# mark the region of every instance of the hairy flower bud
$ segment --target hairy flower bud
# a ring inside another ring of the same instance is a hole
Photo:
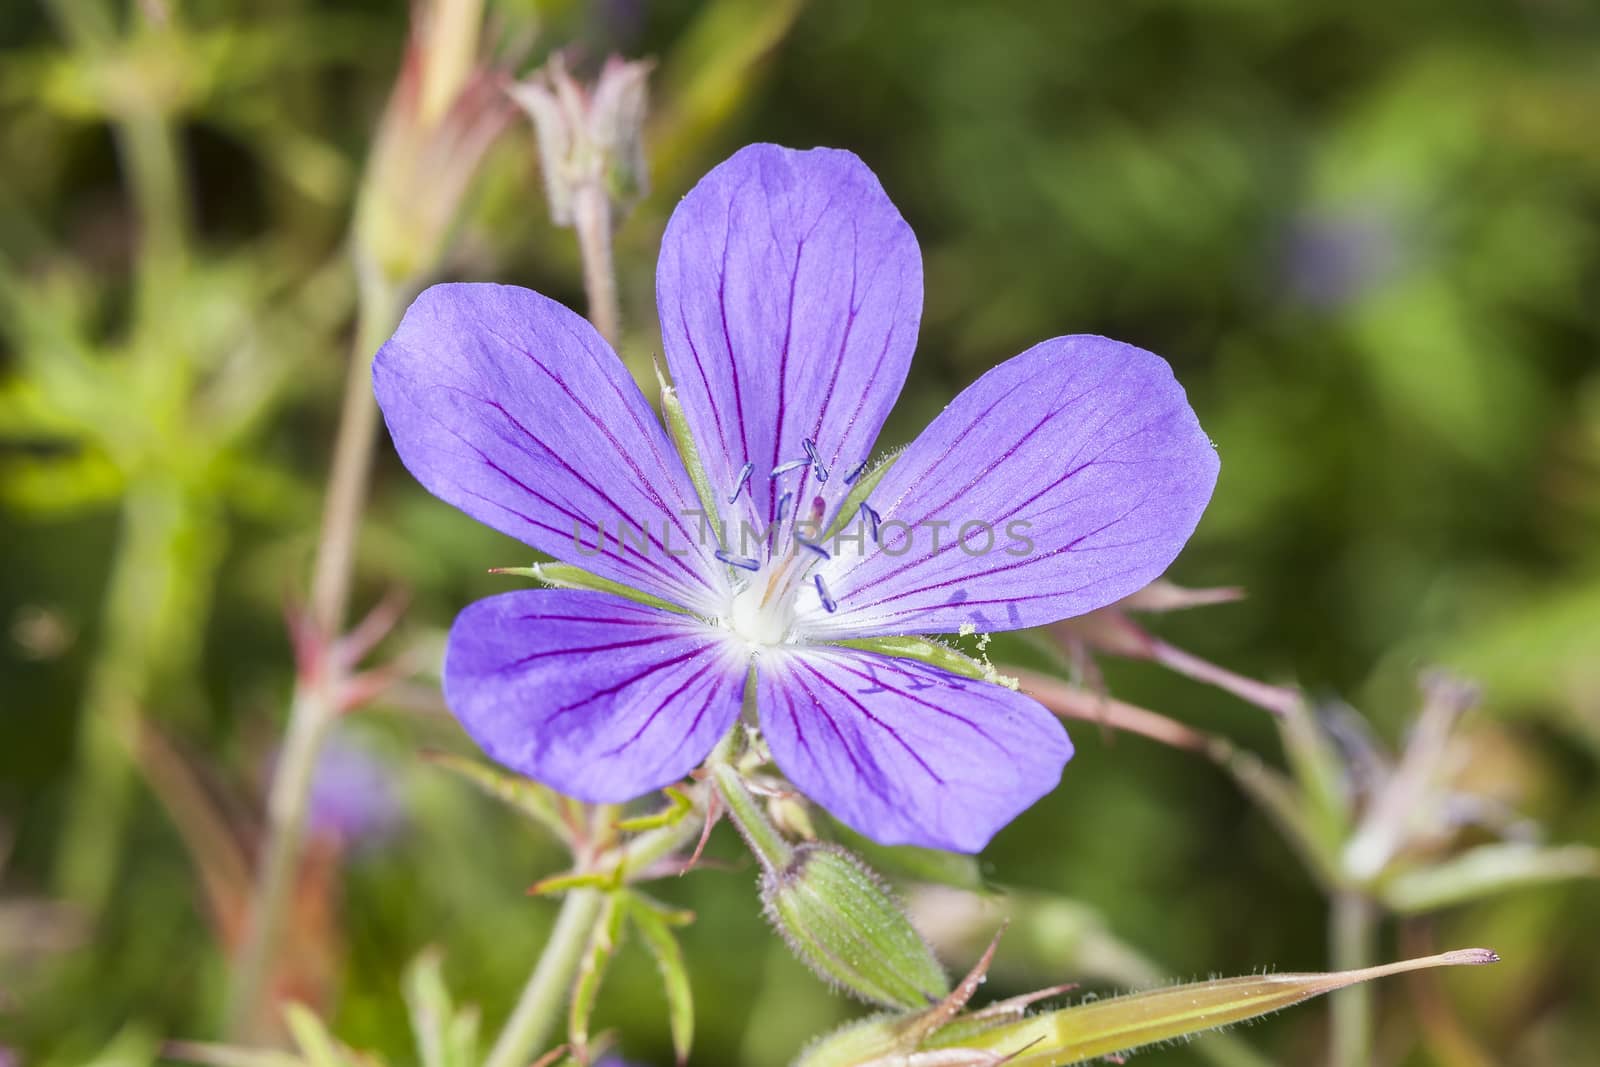
[[[506,126],[512,112],[502,88],[507,72],[488,57],[491,50],[481,38],[482,0],[428,0],[414,7],[411,37],[365,169],[356,222],[356,245],[362,270],[386,284],[406,289],[420,284],[436,268],[470,186],[486,153]]]
[[[509,90],[513,99],[525,109],[534,125],[552,218],[558,225],[574,226],[579,189],[602,191],[611,212],[618,215],[648,190],[642,133],[647,107],[647,82],[651,63],[608,58],[594,84],[586,86],[573,77],[559,53],[544,68]]]
[[[871,870],[852,854],[835,845],[810,843],[795,847],[792,860],[785,867],[769,869],[762,878],[762,898],[769,918],[793,949],[819,976],[870,1003],[906,1009],[924,1009],[949,992],[948,980],[930,948],[914,928],[889,890]]]

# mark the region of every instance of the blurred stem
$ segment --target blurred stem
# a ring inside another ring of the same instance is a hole
[[[345,387],[312,583],[309,618],[319,634],[330,639],[342,629],[352,580],[356,540],[366,498],[379,414],[371,382],[373,355],[396,326],[405,288],[382,278],[376,270],[361,269],[357,333]]]
[[[1357,970],[1371,966],[1376,955],[1377,915],[1375,904],[1362,892],[1352,889],[1341,889],[1335,892],[1332,903],[1330,936],[1331,964],[1335,971]],[[1366,983],[1359,983],[1333,993],[1330,1002],[1330,1067],[1369,1067],[1374,1039],[1374,1004],[1372,990]]]
[[[138,302],[145,313],[158,301],[170,296],[172,285],[184,270],[189,229],[189,196],[175,130],[165,116],[150,114],[128,115],[117,124],[116,137],[141,230]]]
[[[268,796],[268,827],[253,896],[246,937],[238,959],[228,1009],[227,1033],[237,1040],[251,1037],[261,1023],[280,933],[298,869],[310,791],[322,744],[338,713],[337,700],[344,667],[325,654],[343,626],[349,596],[360,516],[366,498],[378,413],[370,382],[372,354],[394,328],[404,288],[364,272],[359,296],[356,338],[350,361],[314,570],[309,615],[316,645],[315,662],[300,665],[283,750]]]
[[[210,578],[219,557],[222,536],[212,519],[181,482],[153,476],[130,483],[124,497],[119,538],[114,553],[102,610],[101,633],[80,714],[74,800],[61,833],[56,862],[56,882],[61,893],[92,916],[104,907],[114,883],[133,774],[132,751],[139,719],[159,682],[188,677],[204,626]]]
[[[524,1067],[548,1038],[564,1008],[568,992],[576,974],[583,949],[600,914],[604,895],[600,890],[579,889],[567,895],[537,965],[483,1067]]]
[[[172,286],[184,268],[189,240],[191,195],[184,171],[178,135],[169,116],[151,102],[110,99],[101,102],[113,120],[113,133],[139,229],[139,303],[142,311],[169,294]],[[91,0],[52,0],[50,7],[59,29],[87,65],[97,66],[111,62],[113,52],[127,46],[117,38],[116,25],[105,5]],[[165,28],[152,28],[142,19],[137,33],[164,33]]]
[[[611,208],[608,196],[598,182],[583,182],[576,188],[573,201],[574,221],[582,263],[589,318],[600,334],[615,348],[620,336],[620,311],[613,255],[613,234]]]

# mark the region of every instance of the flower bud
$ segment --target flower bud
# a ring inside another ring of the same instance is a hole
[[[785,867],[769,869],[762,878],[762,897],[768,917],[796,954],[820,977],[870,1003],[911,1010],[925,1009],[949,992],[948,980],[937,960],[882,881],[854,855],[832,844],[807,843],[794,847],[792,860]]]
[[[603,194],[609,211],[618,216],[648,190],[642,131],[647,108],[647,82],[651,63],[608,58],[594,84],[586,86],[573,77],[559,53],[543,69],[510,89],[511,96],[528,114],[534,125],[552,218],[557,225],[574,226],[579,191],[586,188]]]
[[[485,155],[507,125],[513,110],[502,89],[507,70],[490,58],[490,43],[481,40],[482,0],[427,0],[413,8],[413,26],[395,86],[388,102],[365,168],[356,221],[356,248],[363,271],[388,286],[406,289],[420,285],[438,264],[467,193]]]

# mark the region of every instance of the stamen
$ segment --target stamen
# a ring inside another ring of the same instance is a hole
[[[735,556],[723,549],[719,548],[714,553],[714,557],[725,564],[756,573],[762,568],[758,560],[746,557]]]
[[[821,462],[816,449],[815,442],[809,438],[804,438],[802,442],[803,447],[807,454],[808,460],[813,469],[819,483],[825,483],[828,479],[828,470]]]
[[[796,540],[802,546],[820,555],[822,559],[826,560],[831,559],[830,554],[821,544],[797,537]]]
[[[735,503],[749,481],[754,470],[754,462],[747,462],[741,470],[735,487],[728,500],[729,504]]]
[[[830,596],[820,573],[813,576],[815,586],[825,610],[829,613],[834,613],[837,608],[837,602]]]
[[[791,491],[786,491],[780,498],[777,505],[776,512],[775,523],[781,523],[785,515],[788,504],[793,499],[794,493]]]
[[[849,485],[853,483],[867,468],[869,461],[863,460],[860,464],[844,476],[844,484]]]
[[[860,513],[869,522],[872,539],[876,543],[880,543],[879,528],[881,521],[881,517],[865,500],[860,503]]]
[[[775,479],[785,474],[811,465],[810,459],[800,459],[785,462],[772,470],[769,477]]]

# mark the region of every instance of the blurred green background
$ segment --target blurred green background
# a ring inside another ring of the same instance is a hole
[[[1577,0],[958,2],[954,0],[610,0],[526,3],[490,11],[529,69],[555,48],[653,57],[652,190],[617,233],[626,357],[644,375],[658,346],[653,307],[654,254],[670,208],[700,174],[746,141],[849,147],[872,165],[920,238],[929,288],[917,363],[883,440],[902,442],[981,371],[1048,335],[1102,332],[1170,359],[1224,460],[1215,502],[1172,578],[1247,587],[1248,600],[1157,619],[1162,636],[1212,661],[1355,706],[1394,744],[1415,712],[1417,671],[1441,663],[1482,684],[1472,779],[1561,841],[1600,842],[1600,7]],[[0,1041],[29,1063],[81,1063],[120,1032],[129,1043],[215,1033],[226,966],[216,930],[238,841],[248,853],[294,676],[283,606],[303,598],[349,342],[354,287],[343,251],[361,167],[406,41],[407,5],[286,0],[7,0],[0,15],[0,693]],[[398,973],[425,945],[440,946],[455,993],[502,1019],[554,914],[522,891],[561,860],[539,833],[416,759],[419,748],[462,745],[430,682],[444,627],[467,600],[507,587],[486,566],[525,563],[525,551],[423,494],[384,444],[359,556],[357,607],[404,588],[406,620],[384,648],[416,655],[422,675],[342,726],[329,804],[359,826],[319,853],[298,909],[313,985],[342,1038],[407,1062]],[[1090,912],[1130,950],[1175,977],[1325,966],[1325,903],[1293,853],[1231,781],[1203,759],[1078,725],[1079,752],[1060,789],[1004,832],[983,859],[993,882],[1064,897],[1062,942],[1016,942],[986,996],[1079,978],[1072,926]],[[1600,886],[1580,881],[1512,892],[1434,919],[1438,945],[1490,944],[1507,962],[1445,979],[1445,1013],[1467,1019],[1465,1050],[1421,1024],[1431,988],[1397,981],[1381,987],[1383,1063],[1591,1064],[1600,1041]],[[857,1012],[795,964],[759,915],[751,866],[726,828],[712,841],[717,867],[659,887],[700,917],[684,938],[699,1004],[696,1064],[783,1064],[809,1039]],[[520,118],[490,153],[440,276],[511,281],[584,306],[573,236],[549,224],[530,131]],[[1281,760],[1266,714],[1149,664],[1102,661],[1111,692]],[[633,1060],[670,1063],[665,1018],[648,956],[626,948],[600,1012]],[[1312,1005],[1240,1035],[1279,1063],[1318,1063],[1326,1011]],[[121,786],[85,722],[119,705],[160,731]],[[113,851],[65,856],[72,809],[98,791],[120,812]],[[65,888],[100,867],[110,900],[95,918]],[[1152,1066],[1207,1062],[1183,1046],[1138,1055]],[[1045,663],[1023,639],[1004,638],[996,658]]]

